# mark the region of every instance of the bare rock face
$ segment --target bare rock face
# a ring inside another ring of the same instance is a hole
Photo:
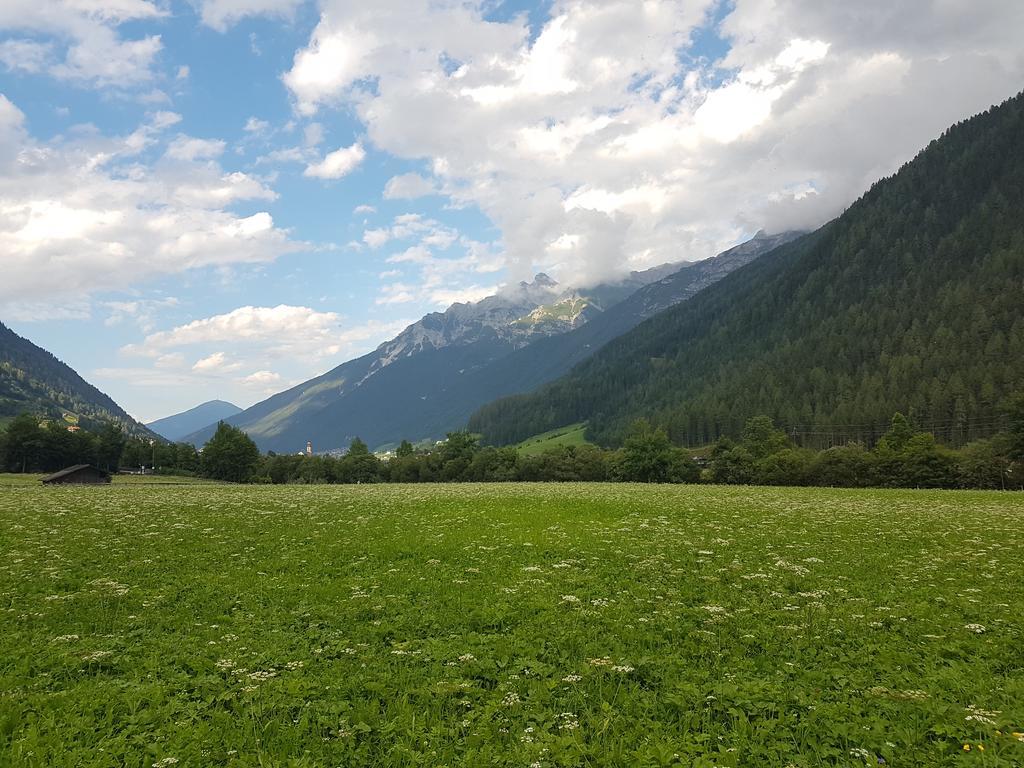
[[[451,345],[465,345],[493,339],[510,343],[517,349],[541,337],[564,333],[580,326],[643,286],[658,279],[667,272],[679,268],[678,264],[661,266],[642,272],[633,272],[619,280],[600,284],[588,289],[566,289],[544,273],[538,273],[531,282],[524,281],[474,303],[456,303],[443,312],[430,313],[376,350],[377,363],[373,365],[370,374],[400,359],[412,356],[428,349],[438,350]]]

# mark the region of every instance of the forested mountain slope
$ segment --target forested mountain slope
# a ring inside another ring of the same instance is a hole
[[[24,413],[30,413],[43,418],[63,420],[91,430],[105,423],[113,422],[121,424],[128,434],[152,436],[150,431],[133,419],[108,396],[86,381],[77,373],[50,353],[15,333],[0,322],[0,421]]]
[[[1024,94],[1019,96],[953,127],[892,176],[877,183],[838,219],[731,274],[688,301],[656,316],[611,343],[563,377],[531,395],[502,399],[477,411],[468,425],[492,443],[508,443],[561,426],[589,419],[591,438],[603,444],[617,444],[628,422],[641,415],[667,427],[675,442],[705,444],[723,434],[736,435],[747,417],[764,412],[789,429],[842,432],[844,436],[871,440],[883,429],[894,411],[903,411],[944,439],[957,442],[993,432],[1001,399],[1024,384]]]

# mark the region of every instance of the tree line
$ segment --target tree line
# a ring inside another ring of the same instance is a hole
[[[766,415],[747,419],[739,439],[721,438],[710,448],[695,452],[674,445],[665,430],[638,419],[630,427],[621,447],[612,451],[591,445],[553,447],[537,455],[524,455],[514,447],[481,446],[479,436],[465,431],[448,433],[446,441],[422,450],[404,440],[391,457],[378,457],[357,437],[343,456],[261,455],[255,443],[242,430],[222,422],[200,452],[188,444],[168,444],[125,438],[117,426],[106,427],[97,434],[44,426],[31,416],[18,417],[0,437],[0,460],[7,471],[50,471],[75,463],[94,463],[105,468],[150,467],[161,473],[193,475],[236,483],[286,484],[556,481],[594,482],[705,483],[801,486],[1024,489],[1024,395],[1014,396],[1006,409],[1008,430],[955,449],[944,445],[900,414],[894,415],[889,428],[873,448],[854,442],[818,451],[800,447]]]
[[[69,430],[66,424],[55,422],[42,422],[35,416],[23,413],[12,420],[0,437],[0,465],[8,472],[52,472],[77,464],[91,464],[109,470],[116,470],[120,465],[121,458],[128,440],[120,426],[113,423],[102,424],[94,433],[83,429]]]

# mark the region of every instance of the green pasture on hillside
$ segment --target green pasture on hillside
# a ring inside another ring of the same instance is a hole
[[[529,438],[516,446],[522,455],[538,455],[549,449],[564,446],[579,446],[589,444],[585,437],[586,423],[580,423],[545,432]]]
[[[0,502],[0,765],[23,768],[82,767],[431,766],[1022,766],[1024,758],[1024,497],[1008,493],[771,489],[752,486],[480,485],[235,487],[119,485],[83,488],[2,487]]]

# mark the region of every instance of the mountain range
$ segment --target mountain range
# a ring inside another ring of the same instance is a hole
[[[797,236],[790,232],[769,236],[761,231],[753,240],[710,259],[689,264],[666,264],[585,290],[564,290],[542,272],[533,280],[472,304],[455,304],[444,312],[432,312],[369,354],[343,364],[332,371],[265,400],[225,421],[244,430],[265,451],[294,452],[312,440],[315,452],[342,449],[356,435],[374,447],[386,447],[402,439],[433,440],[464,426],[473,411],[496,398],[515,392],[525,392],[558,377],[606,343],[654,313],[686,299],[769,250]],[[200,445],[211,437],[215,424],[182,438]]]
[[[0,422],[27,411],[45,419],[60,421],[92,431],[105,423],[119,423],[127,434],[148,437],[156,437],[149,429],[132,418],[108,396],[86,381],[76,372],[49,352],[37,346],[0,323]]]
[[[880,181],[835,220],[733,272],[687,301],[660,313],[612,341],[561,378],[528,394],[503,399],[480,408],[468,423],[490,443],[506,444],[564,425],[588,421],[588,437],[604,445],[617,445],[631,421],[642,416],[666,428],[678,444],[706,444],[723,435],[738,435],[746,418],[765,413],[789,430],[873,441],[898,410],[946,441],[959,444],[998,429],[1001,400],[1024,385],[1024,93],[948,130],[893,176]]]
[[[165,417],[146,424],[148,428],[170,441],[175,442],[197,430],[239,413],[243,410],[231,403],[220,400],[211,400],[180,413]]]
[[[586,289],[565,290],[545,274],[472,304],[455,304],[444,312],[431,313],[371,353],[270,398],[225,421],[245,430],[263,450],[295,451],[312,441],[317,452],[342,448],[357,435],[373,447],[385,447],[403,440],[435,439],[463,426],[473,410],[503,394],[526,391],[565,372],[574,362],[592,353],[598,346],[660,308],[683,299],[786,238],[762,236],[715,259],[689,264],[667,264]],[[183,438],[200,446],[209,438],[215,424]]]
[[[302,449],[310,440],[319,452],[343,448],[357,435],[373,447],[408,439],[418,440],[440,437],[464,424],[472,410],[496,396],[483,392],[466,405],[445,395],[451,383],[469,371],[475,371],[539,339],[567,332],[598,316],[641,287],[674,271],[679,265],[663,265],[585,290],[567,290],[543,273],[474,303],[456,303],[443,312],[430,313],[369,354],[345,363],[324,374],[271,397],[225,420],[249,433],[262,450],[285,452]],[[216,423],[183,438],[201,446],[215,430]]]

